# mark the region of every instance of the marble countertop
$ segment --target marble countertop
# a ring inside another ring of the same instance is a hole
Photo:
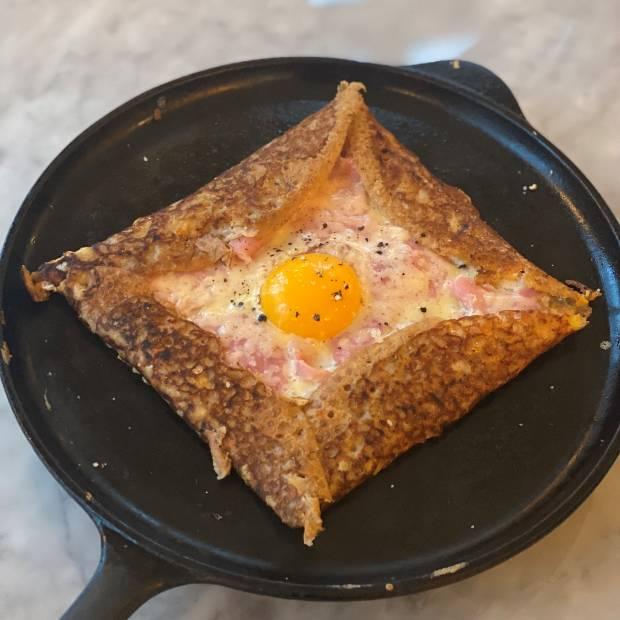
[[[530,122],[564,151],[584,171],[618,215],[620,211],[620,135],[617,128],[620,115],[620,3],[613,2],[478,0],[466,3],[437,0],[433,2],[329,0],[212,1],[102,0],[85,3],[57,0],[53,2],[3,2],[0,39],[0,234],[3,238],[25,194],[48,163],[78,133],[109,110],[141,91],[176,77],[211,66],[251,58],[288,55],[325,55],[400,64],[459,57],[486,65],[509,83]],[[618,574],[620,563],[620,464],[616,464],[590,498],[558,529],[525,552],[499,566],[466,581],[420,595],[373,602],[335,604],[282,601],[204,585],[186,586],[157,596],[135,614],[136,618],[162,619],[166,618],[347,619],[456,619],[617,618],[620,605]],[[40,464],[16,424],[2,393],[0,410],[0,617],[14,620],[58,617],[88,581],[97,562],[99,542],[95,527]]]

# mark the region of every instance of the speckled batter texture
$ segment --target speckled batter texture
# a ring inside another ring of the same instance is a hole
[[[371,202],[386,213],[393,222],[411,231],[417,242],[445,258],[476,267],[478,272],[477,282],[494,284],[523,278],[525,283],[542,293],[545,303],[552,309],[566,310],[565,306],[583,305],[583,296],[542,271],[521,255],[482,220],[471,200],[462,190],[448,185],[433,176],[416,155],[407,150],[392,134],[378,123],[365,108],[354,120],[347,147],[361,171]]]
[[[444,427],[463,416],[483,397],[515,376],[536,357],[586,323],[592,291],[575,291],[533,266],[481,220],[468,195],[439,181],[370,114],[362,99],[363,85],[342,83],[331,103],[185,199],[147,217],[96,245],[65,253],[32,273],[23,270],[24,281],[34,300],[43,301],[54,291],[64,295],[84,322],[147,380],[210,447],[217,477],[226,476],[232,466],[288,526],[304,527],[304,541],[309,545],[322,527],[320,510],[389,464],[412,446],[440,433]],[[225,365],[218,339],[154,301],[148,283],[159,272],[198,270],[230,257],[229,241],[241,235],[261,237],[288,220],[324,182],[342,152],[355,160],[372,207],[383,212],[395,223],[409,230],[419,243],[451,261],[476,268],[478,284],[522,281],[539,292],[541,310],[525,312],[510,311],[443,322],[423,321],[367,349],[336,370],[306,404],[298,404],[282,398],[247,371]]]
[[[91,247],[81,248],[43,266],[32,276],[35,282],[49,281],[58,284],[67,272],[57,273],[57,263],[66,262],[72,270],[102,265],[118,267],[142,275],[148,272],[184,271],[205,268],[229,252],[225,242],[240,235],[266,232],[284,223],[298,205],[327,178],[340,154],[354,115],[364,107],[360,83],[342,89],[332,102],[187,197],[151,215],[137,219],[130,227]]]
[[[307,522],[320,524],[319,501],[330,501],[330,496],[319,456],[319,449],[305,415],[299,407],[275,396],[271,390],[245,370],[228,367],[223,363],[218,339],[190,323],[176,317],[152,300],[135,298],[122,302],[99,320],[97,332],[163,396],[183,419],[211,446],[217,474],[226,475],[215,459],[228,457],[247,484],[254,488],[288,525],[299,527]]]
[[[371,475],[375,474],[412,446],[440,434],[445,426],[456,421],[466,413],[483,397],[515,376],[537,356],[561,340],[573,330],[566,316],[538,311],[523,312],[506,311],[496,315],[475,316],[441,322],[422,332],[418,326],[403,331],[397,338],[371,347],[349,365],[339,368],[318,390],[307,412],[322,450],[323,462],[333,498],[338,499]]]

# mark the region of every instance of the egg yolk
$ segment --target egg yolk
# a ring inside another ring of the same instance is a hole
[[[320,253],[308,253],[288,259],[270,272],[261,288],[261,305],[264,313],[270,321],[285,332],[319,340],[330,339],[348,327],[358,314],[362,303],[361,287],[355,271],[350,265],[331,255]]]

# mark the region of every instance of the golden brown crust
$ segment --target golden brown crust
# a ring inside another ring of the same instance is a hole
[[[121,302],[98,320],[93,329],[151,384],[169,403],[174,410],[205,440],[216,439],[220,454],[227,455],[244,480],[273,508],[284,522],[297,528],[315,522],[317,517],[312,509],[314,500],[328,502],[330,497],[320,460],[318,447],[303,412],[294,405],[276,397],[270,389],[245,370],[230,368],[221,361],[220,343],[216,337],[173,315],[151,299],[134,298]]]
[[[415,239],[421,244],[447,259],[474,266],[479,270],[478,283],[500,284],[505,281],[523,280],[530,286],[543,294],[543,300],[553,310],[559,305],[561,311],[566,311],[565,304],[587,308],[581,295],[540,270],[521,255],[484,222],[468,196],[460,189],[447,185],[432,175],[415,154],[409,151],[365,109],[354,120],[347,147],[350,155],[354,158],[362,174],[363,180],[371,201],[393,221],[411,231]]]
[[[44,289],[41,281],[37,282],[33,279],[32,275],[24,265],[22,265],[21,270],[22,279],[27,290],[33,300],[39,302],[47,300],[50,296],[50,292]]]
[[[66,252],[62,257],[43,266],[33,276],[34,283],[44,280],[58,284],[68,270],[58,273],[57,266],[61,261],[70,267],[89,269],[100,264],[142,274],[151,270],[162,272],[196,270],[211,264],[227,251],[225,242],[244,234],[252,236],[265,228],[277,227],[290,216],[291,209],[295,207],[326,178],[340,155],[353,116],[362,109],[361,84],[354,83],[342,88],[331,103],[269,143],[192,194],[168,207],[135,221],[130,227],[91,247],[82,248],[76,252]]]
[[[243,478],[288,525],[304,528],[304,540],[308,545],[321,528],[321,509],[387,465],[411,446],[441,432],[442,427],[464,415],[481,398],[510,379],[539,354],[585,324],[591,291],[575,292],[536,268],[486,225],[464,192],[440,182],[369,113],[360,95],[363,85],[343,83],[330,104],[188,197],[135,223],[125,230],[93,246],[66,253],[31,273],[23,269],[24,283],[34,299],[41,302],[52,292],[63,293],[85,323],[146,379],[210,446],[217,477],[225,476],[232,465]],[[364,352],[332,374],[304,409],[278,396],[247,371],[226,365],[218,339],[179,317],[152,299],[148,283],[154,273],[204,268],[231,253],[226,242],[240,235],[259,236],[294,216],[327,177],[343,150],[356,161],[372,206],[411,232],[419,243],[450,260],[462,261],[477,269],[479,283],[497,284],[521,279],[539,292],[545,311],[513,312],[436,323],[428,321],[400,332]]]
[[[369,476],[377,473],[414,445],[440,434],[445,426],[462,417],[482,398],[514,377],[537,356],[556,344],[573,330],[566,316],[537,311],[526,312],[506,311],[497,315],[475,316],[442,322],[421,333],[417,326],[364,352],[353,363],[339,369],[320,387],[306,413],[316,433],[332,495],[336,501]]]

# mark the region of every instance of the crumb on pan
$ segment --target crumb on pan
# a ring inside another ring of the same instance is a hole
[[[565,284],[572,289],[577,291],[585,297],[587,301],[591,301],[601,296],[602,295],[600,289],[592,290],[586,285],[576,280],[570,279],[565,280]]]
[[[47,387],[44,391],[43,397],[44,403],[45,406],[48,411],[52,411],[52,407],[50,402],[48,398],[48,396]]]
[[[7,366],[9,364],[12,358],[12,355],[9,349],[8,345],[5,340],[0,347],[0,352],[2,356],[3,361]]]
[[[435,578],[441,576],[453,574],[461,570],[467,566],[467,562],[460,562],[443,568],[437,569],[431,573],[431,578]]]

